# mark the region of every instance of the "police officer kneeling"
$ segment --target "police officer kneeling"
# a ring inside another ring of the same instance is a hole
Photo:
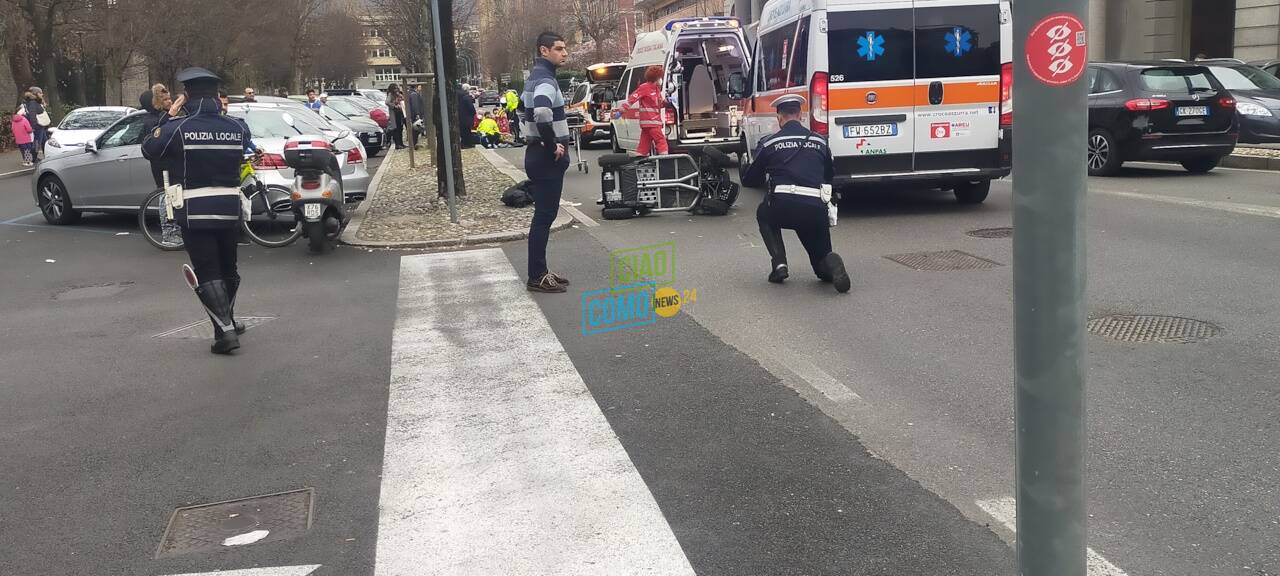
[[[202,68],[188,68],[178,74],[177,79],[184,84],[186,95],[142,144],[145,158],[161,162],[168,172],[170,184],[182,185],[182,207],[175,210],[175,219],[182,228],[184,243],[197,279],[195,291],[213,321],[215,339],[211,351],[218,354],[226,354],[240,347],[237,334],[245,329],[234,320],[234,304],[240,281],[236,264],[238,229],[241,217],[240,168],[244,151],[250,144],[250,136],[245,125],[236,119],[222,114],[218,93],[219,77]]]
[[[832,158],[826,139],[805,127],[801,122],[804,97],[797,95],[784,95],[774,101],[781,130],[760,142],[742,181],[743,186],[758,187],[768,186],[770,190],[757,210],[757,219],[765,245],[772,259],[772,268],[767,280],[781,284],[789,275],[784,244],[781,230],[785,228],[796,232],[806,250],[815,273],[823,282],[832,282],[837,291],[844,293],[850,289],[850,281],[840,256],[832,252],[827,205],[830,198],[824,198],[823,185],[831,183],[834,173]]]

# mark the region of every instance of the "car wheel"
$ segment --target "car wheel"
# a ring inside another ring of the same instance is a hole
[[[1111,176],[1118,172],[1123,162],[1121,158],[1113,136],[1108,131],[1101,129],[1095,129],[1089,133],[1087,158],[1088,164],[1088,175],[1093,176]]]
[[[1217,167],[1221,159],[1218,157],[1205,157],[1186,160],[1181,162],[1182,166],[1189,172],[1195,174],[1202,174],[1207,173]]]
[[[611,144],[613,153],[623,153],[624,151],[620,145],[617,137],[616,132],[611,136]]]
[[[39,195],[38,204],[42,214],[48,223],[56,225],[72,224],[79,220],[81,214],[73,209],[69,196],[62,182],[55,176],[47,176],[41,180],[38,190]]]
[[[954,192],[957,201],[962,204],[979,204],[985,201],[989,194],[991,182],[987,180],[976,182],[966,182],[956,185]]]

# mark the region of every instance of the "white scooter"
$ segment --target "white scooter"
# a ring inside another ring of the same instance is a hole
[[[309,251],[313,253],[322,253],[332,248],[351,217],[346,213],[341,171],[351,144],[342,135],[332,141],[324,136],[302,135],[287,139],[284,149],[285,164],[295,171],[294,181],[291,187],[291,197],[295,214],[302,222],[303,236],[307,238]]]

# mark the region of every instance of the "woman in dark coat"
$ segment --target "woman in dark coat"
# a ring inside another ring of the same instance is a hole
[[[403,107],[404,98],[402,93],[398,84],[392,84],[388,87],[387,94],[386,104],[391,113],[390,116],[388,130],[392,136],[397,150],[405,148],[403,141],[403,133],[406,122]]]

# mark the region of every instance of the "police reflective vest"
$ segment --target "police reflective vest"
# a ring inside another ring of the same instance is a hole
[[[662,115],[664,104],[661,90],[656,83],[646,82],[640,85],[629,97],[623,109],[633,109],[638,110],[638,120],[641,127],[653,126],[662,127]]]
[[[143,140],[142,150],[145,158],[162,162],[169,173],[170,183],[183,185],[184,206],[174,214],[179,223],[193,229],[225,228],[237,226],[241,217],[240,168],[246,148],[251,146],[250,136],[245,124],[237,119],[220,114],[220,104],[216,98],[201,98],[184,105],[185,116],[167,119]]]

